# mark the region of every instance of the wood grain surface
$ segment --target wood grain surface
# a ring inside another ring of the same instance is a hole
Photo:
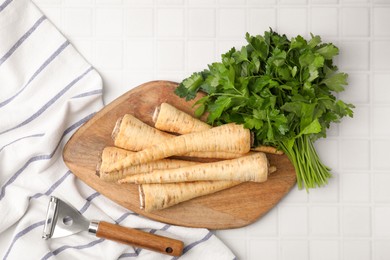
[[[286,155],[267,155],[271,165],[275,165],[277,169],[265,183],[244,183],[226,190],[221,191],[214,194],[196,198],[172,207],[150,213],[147,213],[140,209],[139,204],[138,186],[133,184],[120,185],[115,183],[104,182],[95,174],[100,155],[104,147],[113,144],[111,133],[117,119],[127,113],[131,114],[153,127],[152,117],[155,107],[163,102],[167,102],[188,113],[193,114],[193,105],[196,100],[188,102],[176,96],[173,92],[178,83],[166,81],[152,81],[139,86],[127,92],[106,106],[87,122],[79,128],[66,145],[63,151],[63,157],[66,164],[75,175],[91,187],[113,201],[143,216],[159,221],[171,224],[192,227],[200,227],[212,229],[224,229],[241,227],[253,223],[275,206],[289,191],[296,184],[296,177],[294,169]]]
[[[103,238],[130,245],[137,247],[144,248],[161,253],[170,255],[174,256],[178,256],[182,255],[184,245],[182,241],[154,234],[136,229],[128,228],[114,224],[108,223],[100,220],[96,234],[97,237]]]

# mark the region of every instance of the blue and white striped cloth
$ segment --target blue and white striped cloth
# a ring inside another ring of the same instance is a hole
[[[49,196],[54,195],[71,203],[88,219],[100,219],[180,239],[185,242],[185,253],[181,259],[235,259],[232,253],[211,231],[204,229],[193,229],[169,225],[144,218],[117,205],[95,191],[76,178],[67,168],[62,159],[62,150],[64,145],[77,128],[93,116],[95,112],[102,108],[102,81],[99,75],[83,58],[30,0],[0,0],[0,255],[4,259],[113,259],[125,258],[154,259],[173,259],[171,257],[105,240],[84,233],[62,238],[46,240],[41,239]]]

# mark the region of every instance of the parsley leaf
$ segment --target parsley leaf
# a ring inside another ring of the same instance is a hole
[[[180,97],[186,97],[187,101],[195,98],[196,94],[199,89],[199,88],[203,81],[203,78],[201,73],[193,73],[192,76],[186,79],[182,82],[179,84],[178,88],[175,89],[175,94],[176,94]]]
[[[321,82],[324,84],[330,89],[336,92],[340,92],[344,90],[344,85],[347,85],[347,74],[343,73],[335,73],[326,78]]]
[[[197,92],[202,91],[206,93],[205,97],[197,101],[198,109],[194,112],[199,116],[208,111],[208,122],[215,125],[233,122],[242,124],[254,133],[255,144],[269,144],[274,145],[283,150],[294,165],[297,175],[298,188],[312,188],[326,184],[331,175],[328,167],[322,164],[313,146],[313,142],[319,138],[326,137],[326,131],[333,122],[339,122],[345,116],[353,117],[353,110],[354,106],[337,99],[334,94],[343,91],[347,83],[347,74],[337,71],[337,67],[333,65],[333,58],[339,53],[339,49],[331,43],[323,43],[320,36],[311,35],[311,39],[307,40],[299,35],[290,39],[277,33],[271,29],[262,35],[253,36],[247,33],[245,37],[247,44],[239,49],[233,48],[221,56],[221,61],[210,64],[207,69],[201,72],[196,72],[189,77],[183,80],[175,91],[177,95],[188,100],[195,98]]]

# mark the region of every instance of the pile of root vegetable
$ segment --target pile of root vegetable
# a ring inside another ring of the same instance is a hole
[[[232,123],[213,127],[199,120],[167,103],[162,103],[156,110],[153,117],[154,127],[148,125],[130,114],[125,115],[117,121],[112,133],[115,147],[105,147],[101,155],[101,160],[97,168],[97,173],[102,180],[121,184],[132,183],[139,185],[140,207],[147,212],[163,209],[197,197],[214,193],[237,185],[243,182],[263,182],[267,180],[269,174],[277,170],[274,166],[270,166],[265,152],[280,154],[278,150],[272,147],[263,146],[252,148],[253,138],[249,130],[238,124]],[[193,158],[211,158],[211,162],[201,162]],[[176,156],[189,159],[172,159]]]

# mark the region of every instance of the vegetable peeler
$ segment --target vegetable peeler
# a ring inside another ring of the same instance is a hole
[[[183,249],[183,242],[178,240],[153,234],[135,229],[121,226],[102,221],[98,221],[94,220],[90,221],[80,214],[78,210],[69,205],[57,197],[51,196],[47,210],[47,214],[44,226],[42,238],[45,239],[62,237],[85,231],[98,237],[103,238],[130,245],[174,256],[181,256]]]

